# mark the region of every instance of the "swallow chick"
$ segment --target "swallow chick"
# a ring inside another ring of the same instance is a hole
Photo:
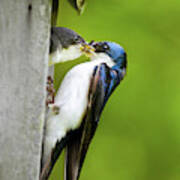
[[[53,65],[57,63],[73,60],[78,58],[84,54],[86,55],[86,52],[88,56],[90,52],[94,50],[81,36],[74,31],[70,29],[63,27],[52,27],[51,30],[50,39],[49,58],[49,66]]]

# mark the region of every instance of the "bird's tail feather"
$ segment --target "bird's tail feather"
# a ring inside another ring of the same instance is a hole
[[[43,165],[40,177],[40,180],[47,180],[58,158],[61,153],[67,142],[67,140],[68,139],[64,138],[59,142],[57,142],[54,149],[52,149],[52,151],[48,154],[50,155],[46,154],[48,153],[44,154],[45,156],[43,160]]]

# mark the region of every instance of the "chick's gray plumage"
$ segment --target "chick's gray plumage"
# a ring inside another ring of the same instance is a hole
[[[70,47],[68,46],[75,44],[73,45],[78,44],[85,43],[85,41],[82,37],[72,30],[67,28],[61,27],[52,27],[51,29],[50,46],[50,54],[56,51],[58,47],[59,48],[61,49],[66,48]]]

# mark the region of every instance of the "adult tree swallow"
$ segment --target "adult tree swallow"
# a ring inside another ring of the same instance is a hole
[[[56,95],[54,104],[51,105],[46,124],[44,143],[44,148],[42,166],[43,167],[40,179],[43,180],[47,179],[53,167],[63,148],[66,146],[65,175],[65,180],[78,180],[85,156],[98,124],[101,113],[107,101],[111,94],[124,77],[127,65],[126,54],[123,48],[118,44],[111,42],[99,42],[92,44],[96,50],[96,53],[91,57],[91,61],[77,65],[67,73]]]
[[[49,62],[49,66],[61,62],[70,61],[68,60],[73,60],[80,57],[80,56],[84,54],[87,55],[92,48],[88,45],[82,37],[72,30],[64,27],[53,27],[51,28],[50,43],[50,50],[49,55],[50,53]]]

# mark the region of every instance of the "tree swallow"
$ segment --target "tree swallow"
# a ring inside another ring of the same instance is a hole
[[[61,62],[70,61],[68,60],[73,60],[80,57],[82,54],[88,55],[89,51],[93,50],[91,46],[90,47],[82,37],[72,30],[67,28],[61,27],[53,27],[51,28],[50,43],[50,50],[49,55],[50,53],[49,62],[49,66]]]
[[[98,124],[101,113],[107,101],[111,94],[124,77],[125,76],[127,63],[125,50],[120,45],[113,42],[99,42],[91,44],[95,48],[95,52],[92,56],[90,62],[80,64],[72,68],[66,75],[56,95],[54,104],[51,105],[46,123],[44,141],[44,148],[42,166],[41,180],[47,179],[53,167],[63,148],[66,146],[65,175],[65,180],[78,180],[80,173],[88,147],[93,137]]]

